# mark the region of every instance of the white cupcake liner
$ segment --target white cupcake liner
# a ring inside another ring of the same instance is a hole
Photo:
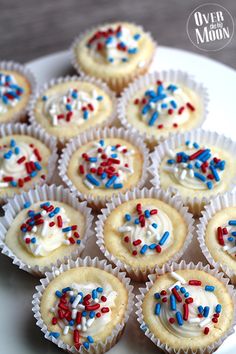
[[[159,171],[160,165],[162,161],[168,154],[168,149],[174,149],[180,146],[185,144],[185,142],[189,140],[198,142],[200,144],[204,144],[217,147],[230,153],[234,156],[236,152],[236,142],[229,138],[216,132],[204,130],[200,128],[189,132],[172,135],[167,139],[155,148],[154,152],[150,155],[151,161],[149,171],[152,177],[151,182],[152,186],[161,188]],[[210,202],[211,198],[216,196],[220,193],[214,195],[214,189],[212,190],[212,194],[207,197],[200,198],[196,197],[193,198],[189,197],[183,197],[179,192],[177,188],[171,186],[167,189],[172,193],[180,196],[193,214],[197,216],[201,215],[202,208]],[[236,176],[233,176],[232,180],[227,189],[227,190],[231,190],[235,186],[236,182]]]
[[[199,221],[197,225],[197,238],[201,248],[202,252],[209,263],[214,267],[221,270],[230,278],[232,283],[236,286],[236,273],[230,268],[225,264],[220,263],[215,261],[205,243],[205,234],[207,226],[212,217],[218,212],[228,207],[232,207],[232,206],[236,207],[236,193],[229,192],[222,195],[220,195],[215,198],[211,200],[210,204],[206,206],[202,212],[202,216]]]
[[[133,82],[123,91],[121,96],[118,101],[118,105],[117,109],[118,113],[118,117],[122,125],[127,128],[131,129],[140,134],[151,147],[153,147],[158,143],[162,141],[170,135],[170,133],[160,130],[159,133],[160,133],[159,138],[153,134],[151,135],[141,131],[134,126],[127,120],[127,116],[126,112],[127,104],[133,99],[135,94],[140,90],[150,85],[154,85],[158,79],[165,82],[172,82],[178,84],[182,84],[197,93],[202,103],[203,109],[203,113],[199,120],[194,128],[196,128],[202,125],[208,114],[208,108],[209,98],[208,91],[204,85],[193,80],[192,76],[191,76],[186,72],[178,70],[169,70],[167,71],[163,71],[150,73],[140,77]],[[180,128],[176,129],[176,132],[181,132],[181,125]]]
[[[106,208],[102,209],[97,221],[95,229],[96,230],[97,244],[99,248],[106,258],[112,263],[126,272],[130,278],[136,281],[143,281],[147,280],[148,275],[155,272],[155,267],[148,266],[144,268],[140,267],[135,268],[123,262],[117,258],[111,253],[107,250],[105,245],[104,238],[104,224],[107,218],[114,209],[118,206],[128,201],[137,199],[142,198],[153,198],[158,199],[168,204],[176,209],[182,216],[186,222],[188,226],[188,230],[184,244],[182,248],[167,262],[168,264],[173,261],[178,261],[184,253],[192,241],[192,237],[194,229],[194,220],[192,215],[188,212],[186,207],[183,206],[181,199],[177,197],[173,197],[169,194],[161,189],[157,189],[153,188],[149,190],[146,188],[141,189],[135,188],[135,189],[124,194],[121,194],[116,197],[112,198],[111,202],[106,204]]]
[[[5,122],[5,124],[25,120],[30,100],[30,99],[34,94],[36,90],[37,86],[37,84],[36,79],[34,75],[28,67],[19,63],[12,61],[0,61],[0,71],[3,70],[7,70],[16,71],[27,79],[30,85],[31,89],[31,94],[28,103],[25,107],[14,114],[12,118]]]
[[[57,159],[58,158],[57,151],[56,140],[48,135],[45,131],[38,126],[31,126],[21,123],[17,123],[13,124],[9,123],[10,124],[0,124],[0,138],[7,136],[15,134],[22,135],[27,135],[39,140],[46,146],[50,149],[51,155],[48,160],[48,172],[45,179],[41,179],[34,183],[34,184],[27,188],[27,185],[22,188],[20,192],[26,191],[33,188],[36,185],[40,185],[51,182],[53,178],[56,167]],[[0,199],[0,203],[5,203],[10,194],[6,193],[1,195]],[[19,193],[15,192],[14,195]]]
[[[94,125],[93,128],[96,127],[111,126],[116,116],[117,112],[117,106],[116,97],[113,91],[112,92],[105,83],[98,79],[84,75],[83,77],[75,76],[69,76],[61,77],[56,79],[52,79],[47,83],[42,86],[35,94],[31,99],[29,103],[29,120],[31,124],[39,125],[46,131],[45,127],[42,127],[35,117],[34,111],[37,104],[37,100],[49,89],[57,85],[69,82],[87,82],[97,86],[101,89],[111,98],[112,104],[113,109],[111,115],[103,122],[99,124]],[[61,145],[65,145],[66,142],[74,137],[68,138],[63,137],[59,138],[51,134],[51,136],[55,137]]]
[[[139,288],[140,294],[136,296],[137,301],[135,305],[137,309],[136,313],[140,328],[145,334],[156,346],[164,351],[164,352],[172,354],[209,354],[214,352],[224,341],[228,336],[235,332],[234,327],[236,323],[236,310],[234,313],[233,322],[231,326],[217,341],[210,345],[204,348],[193,350],[191,348],[183,349],[175,349],[166,344],[162,342],[150,331],[148,327],[145,323],[144,318],[142,311],[142,304],[145,296],[153,285],[158,276],[165,274],[166,272],[170,272],[185,269],[197,270],[201,270],[206,272],[210,274],[219,280],[224,284],[228,291],[234,304],[234,309],[236,309],[236,293],[233,286],[229,284],[229,279],[225,277],[225,275],[216,269],[211,269],[209,265],[204,266],[201,262],[194,264],[193,262],[187,263],[183,260],[179,263],[175,263],[175,262],[170,265],[166,265],[162,267],[162,269],[157,270],[155,274],[149,276],[149,280],[146,284],[146,288]]]
[[[103,198],[99,196],[95,197],[90,194],[84,194],[79,191],[74,185],[67,175],[67,170],[70,159],[73,153],[78,149],[87,143],[95,140],[109,138],[118,138],[126,140],[130,143],[137,147],[143,156],[143,162],[142,175],[136,187],[140,188],[144,185],[146,181],[148,176],[149,158],[149,152],[145,144],[140,137],[127,130],[123,128],[117,128],[113,127],[113,128],[96,129],[92,129],[79,135],[78,137],[71,140],[66,146],[63,150],[58,165],[59,175],[64,183],[69,187],[72,192],[76,192],[78,196],[81,200],[87,200],[87,202],[97,208],[104,206],[106,202],[112,198],[106,197]]]
[[[32,310],[37,321],[36,323],[44,334],[44,337],[54,343],[59,347],[69,352],[74,353],[79,353],[84,354],[88,352],[82,345],[78,351],[74,346],[70,346],[62,341],[60,338],[57,339],[49,335],[50,331],[49,332],[46,325],[43,321],[40,311],[40,306],[43,293],[46,288],[50,282],[60,274],[70,269],[84,266],[89,267],[95,267],[106,271],[112,274],[118,278],[122,283],[125,287],[128,293],[128,299],[127,310],[125,314],[124,318],[122,322],[116,325],[111,334],[106,338],[105,342],[98,342],[90,345],[89,353],[94,354],[102,354],[112,348],[118,341],[122,334],[130,314],[133,309],[133,302],[134,296],[132,292],[133,288],[130,284],[130,279],[126,277],[125,273],[121,272],[119,268],[114,268],[110,265],[104,260],[99,260],[97,257],[92,259],[88,256],[83,259],[78,259],[75,261],[70,260],[68,264],[63,264],[58,268],[53,268],[52,272],[46,274],[46,278],[40,279],[41,285],[36,286],[36,292],[33,296],[33,300],[32,302],[33,306]]]
[[[68,262],[69,259],[77,259],[81,254],[85,248],[89,237],[93,234],[92,228],[93,216],[90,208],[88,208],[86,202],[79,202],[75,195],[62,186],[50,185],[45,185],[41,187],[39,186],[32,190],[32,189],[27,192],[17,195],[13,198],[8,200],[8,203],[3,207],[5,214],[1,221],[0,228],[0,248],[2,253],[12,259],[13,264],[17,265],[21,269],[36,276],[42,276],[54,266],[59,266],[64,263]],[[64,202],[80,212],[85,216],[85,232],[80,244],[77,249],[72,252],[70,256],[64,256],[63,258],[59,258],[56,262],[44,267],[36,265],[34,266],[30,266],[17,257],[14,253],[5,243],[5,238],[8,231],[9,230],[14,219],[20,211],[24,209],[24,202],[29,201],[32,203],[36,203],[40,201],[46,201],[49,200]]]
[[[150,62],[132,74],[128,75],[126,74],[122,77],[110,79],[108,77],[101,79],[106,82],[107,82],[108,86],[118,94],[122,91],[125,86],[126,86],[137,77],[140,75],[145,74],[150,67],[155,53],[155,49],[152,58],[150,58]],[[95,26],[83,32],[74,39],[70,48],[71,57],[71,61],[72,65],[75,69],[80,75],[88,75],[83,70],[77,60],[76,50],[79,43],[84,37],[91,33],[91,34],[95,32],[99,27],[105,27],[110,25],[113,23],[103,23],[103,24]],[[132,22],[128,23],[137,27],[146,34],[153,43],[155,48],[157,48],[158,44],[150,32],[146,32],[143,27]]]

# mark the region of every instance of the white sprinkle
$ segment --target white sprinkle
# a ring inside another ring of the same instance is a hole
[[[81,328],[81,324],[77,325],[76,329],[78,329],[80,331],[82,327]]]
[[[67,335],[69,331],[69,326],[65,326],[63,332],[64,335]]]
[[[52,124],[53,126],[57,126],[58,124],[58,119],[56,115],[53,115],[52,120]]]
[[[227,251],[231,248],[230,247],[229,245],[225,245],[224,247],[223,245],[223,250],[226,251]]]
[[[38,245],[35,250],[34,253],[35,255],[39,255],[41,249],[41,245]]]
[[[48,221],[46,220],[45,219],[41,233],[42,236],[45,237],[46,237],[48,231],[49,225]]]
[[[37,226],[33,226],[32,231],[32,232],[36,233],[37,231]]]
[[[81,321],[82,331],[83,332],[87,331],[87,322],[86,317],[82,317]]]
[[[87,327],[89,328],[92,324],[94,322],[95,318],[89,318],[87,321]]]
[[[68,240],[63,240],[62,243],[66,245],[70,245],[70,241]]]
[[[185,169],[181,172],[180,179],[183,180],[184,180],[187,174],[187,170]]]
[[[167,172],[174,173],[175,171],[175,167],[171,166],[167,166],[169,165],[165,166],[164,165],[163,170]]]
[[[171,276],[176,280],[180,282],[182,284],[186,284],[186,280],[177,273],[175,272],[171,272]]]
[[[146,61],[141,61],[138,63],[138,67],[141,68],[142,68],[146,65]]]
[[[172,157],[173,159],[175,157],[176,153],[174,152],[175,151],[169,148],[167,148],[166,152],[168,156]]]
[[[187,321],[190,323],[199,323],[200,322],[200,318],[196,317],[197,318],[191,318]]]
[[[83,182],[89,189],[94,189],[94,185],[91,183],[86,179],[84,179]]]
[[[190,177],[194,178],[192,177],[194,177],[194,173],[193,169],[190,169],[189,172]]]
[[[76,319],[77,313],[77,309],[73,309],[72,312],[72,316],[71,314],[72,319]]]
[[[9,184],[6,182],[0,182],[0,188],[3,188],[8,187]]]
[[[236,252],[236,246],[234,247],[229,249],[228,252],[230,254],[231,254],[235,252]]]
[[[209,317],[207,318],[206,318],[199,323],[199,325],[201,328],[204,327],[210,323],[211,323],[211,318]]]
[[[72,307],[73,309],[76,308],[80,301],[81,301],[82,297],[80,294],[78,294],[72,304]]]
[[[124,233],[128,232],[132,230],[131,226],[122,226],[118,228],[118,231],[122,233]]]
[[[86,307],[82,304],[80,304],[76,307],[80,310],[84,310],[85,308]]]
[[[42,216],[44,216],[48,213],[47,212],[46,210],[42,210],[41,212]]]
[[[55,313],[55,308],[53,307],[51,307],[50,310],[51,313]]]

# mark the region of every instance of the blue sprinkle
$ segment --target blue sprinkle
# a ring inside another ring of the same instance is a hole
[[[104,180],[107,176],[106,172],[103,172],[101,175],[101,179]]]
[[[198,310],[200,314],[202,314],[204,310],[203,306],[198,306]]]
[[[226,239],[230,242],[233,242],[235,240],[234,237],[228,237],[228,239]]]
[[[174,295],[172,293],[170,296],[170,302],[171,310],[174,311],[176,310],[176,299]]]
[[[121,183],[115,183],[113,186],[114,189],[119,189],[123,188],[123,184]]]
[[[79,246],[81,242],[81,240],[78,240],[76,242]]]
[[[182,326],[183,324],[183,320],[181,312],[177,311],[176,314],[176,319],[178,323],[179,326]]]
[[[37,162],[34,162],[34,164],[36,168],[38,171],[42,170],[42,166],[38,163],[40,162],[35,161]]]
[[[94,318],[96,314],[95,311],[91,311],[89,314],[90,319],[91,318]]]
[[[71,98],[77,99],[78,97],[78,95],[76,91],[73,91],[71,96],[73,97]]]
[[[101,287],[99,287],[95,290],[97,290],[97,292],[102,293],[103,292],[103,288]]]
[[[155,307],[155,315],[159,316],[161,309],[161,304],[159,303],[157,303]]]
[[[94,341],[92,337],[91,336],[87,336],[87,341],[88,339],[89,343],[94,343]]]
[[[112,158],[117,158],[118,156],[118,154],[116,153],[112,154],[111,155]]]
[[[91,183],[96,186],[100,186],[100,182],[96,179],[90,174],[87,174],[86,177],[87,180]]]
[[[183,287],[181,287],[180,290],[181,293],[184,294],[186,293],[186,289]]]
[[[128,60],[128,59],[124,57],[125,58],[120,59],[123,61],[121,62],[127,62]]]
[[[144,244],[146,245],[143,245],[140,251],[140,254],[143,254],[141,255],[145,254],[148,249],[148,245]]]
[[[193,146],[194,148],[198,149],[199,148],[199,144],[195,142],[194,141]]]
[[[144,213],[145,217],[148,218],[150,217],[150,213],[149,210],[145,210]]]
[[[109,44],[113,41],[113,38],[111,36],[107,38],[105,42],[106,45]]]
[[[204,309],[203,315],[204,317],[208,317],[210,309],[210,307],[209,306],[205,306]]]
[[[67,226],[69,227],[62,228],[63,233],[64,232],[67,232],[71,231],[71,226]]]
[[[236,236],[236,232],[234,231],[230,234],[235,237]]]
[[[32,178],[36,176],[37,176],[37,171],[32,171],[30,175]]]
[[[136,54],[137,52],[137,48],[130,48],[132,49],[128,49],[128,53],[131,54]]]
[[[42,96],[42,100],[45,101],[47,101],[47,96]]]
[[[100,140],[99,142],[101,146],[104,146],[105,143],[104,140]]]
[[[90,157],[89,160],[91,162],[97,162],[97,157]]]
[[[169,164],[174,164],[175,162],[175,160],[173,159],[168,159],[167,162]]]
[[[138,225],[140,222],[138,218],[136,218],[134,222],[134,224]]]
[[[98,290],[94,289],[92,291],[92,298],[95,299],[97,298],[97,291]]]
[[[200,168],[201,167],[201,163],[198,161],[196,161],[194,165],[195,165],[196,168]]]
[[[10,142],[10,146],[11,148],[15,147],[16,143],[17,142],[13,139],[12,138]]]
[[[88,119],[89,115],[88,111],[86,109],[83,113],[83,117],[86,121]]]
[[[103,100],[103,96],[98,96],[97,99],[98,101],[102,101]],[[103,146],[103,145],[102,144],[102,146]]]
[[[161,106],[162,109],[165,109],[169,106],[165,103],[162,103]]]
[[[149,126],[153,126],[155,123],[159,115],[157,111],[155,111],[150,119],[148,124]]]
[[[230,220],[228,223],[228,225],[232,226],[236,226],[236,220]]]
[[[108,61],[112,63],[113,61],[114,63],[114,58],[110,57],[109,59],[108,57]]]
[[[25,209],[30,207],[31,205],[30,201],[26,201],[24,204],[24,207]]]
[[[141,36],[139,33],[137,33],[132,37],[136,40],[139,40]]]
[[[142,110],[142,115],[145,115],[150,109],[151,108],[149,104],[148,104],[144,106]]]
[[[176,290],[179,290],[180,288],[177,284],[175,287]]]
[[[156,248],[157,244],[154,243],[149,245],[149,249],[151,249],[152,250]]]
[[[214,286],[206,285],[205,287],[205,291],[214,292],[215,288]]]
[[[62,294],[58,289],[55,293],[55,295],[59,298],[63,297],[62,296]]]
[[[57,206],[54,210],[54,215],[58,214],[60,212],[60,208],[58,207]]]
[[[14,152],[17,156],[20,152],[20,148],[19,147],[15,147]]]
[[[206,177],[203,175],[197,172],[194,172],[194,176],[204,182],[206,181]]]
[[[212,181],[208,181],[206,184],[209,190],[210,188],[210,191],[213,187],[213,185]]]
[[[69,326],[73,326],[75,322],[74,320],[70,320],[69,322]]]
[[[84,345],[85,349],[89,349],[89,343],[87,342],[83,342],[83,347]]]
[[[69,301],[71,302],[69,303],[73,303],[76,297],[75,296],[71,296]]]
[[[171,106],[175,109],[177,108],[177,103],[173,100],[170,101]]]
[[[156,223],[152,223],[152,227],[156,229],[158,226]]]
[[[86,317],[87,315],[87,311],[83,311],[82,313],[82,317]]]
[[[129,214],[125,214],[125,219],[126,221],[130,221],[131,219],[131,215]]]
[[[218,303],[215,309],[215,312],[218,313],[220,313],[222,309],[222,306],[219,304]]]
[[[60,333],[58,332],[50,332],[49,335],[57,339],[58,338],[60,337]]]
[[[160,293],[155,293],[154,296],[155,300],[156,298],[157,300],[161,298]]]
[[[184,295],[185,298],[188,298],[189,297],[189,293],[187,291]]]
[[[65,293],[71,290],[71,288],[69,287],[64,288],[62,289],[62,293]]]
[[[36,238],[34,237],[31,239],[31,243],[35,244],[36,242]]]
[[[66,104],[66,108],[69,112],[70,111],[72,110],[72,106],[70,104]]]
[[[193,166],[190,162],[187,166],[188,169],[193,169]]]
[[[117,178],[117,176],[113,175],[115,176],[113,176],[106,182],[105,187],[107,188],[111,187],[113,183],[114,183]]]
[[[220,181],[220,178],[217,171],[216,170],[213,165],[210,165],[209,167],[213,175],[216,182]]]
[[[161,246],[165,243],[169,236],[169,233],[170,232],[166,231],[161,238],[159,242],[160,247]]]

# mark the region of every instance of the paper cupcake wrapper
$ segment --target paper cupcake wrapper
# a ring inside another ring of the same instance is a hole
[[[48,160],[48,172],[46,176],[45,180],[41,179],[34,183],[33,186],[27,188],[27,186],[22,188],[22,192],[28,190],[36,185],[41,185],[46,183],[50,183],[54,175],[55,170],[58,156],[57,153],[56,140],[48,135],[45,131],[37,126],[31,126],[21,123],[17,123],[13,124],[9,123],[10,124],[0,124],[0,137],[3,137],[14,134],[22,135],[26,135],[30,136],[39,140],[46,146],[50,149],[51,155]],[[0,199],[0,203],[4,203],[7,199],[10,196],[6,193],[1,195]],[[16,192],[14,195],[19,193]]]
[[[150,59],[150,61],[143,66],[137,69],[131,74],[126,74],[122,76],[120,74],[119,78],[110,78],[106,77],[100,78],[104,81],[107,82],[108,86],[118,94],[132,81],[137,77],[146,73],[150,66],[153,60],[154,54]],[[85,75],[88,74],[84,72],[77,60],[76,51],[78,45],[82,39],[90,33],[97,31],[98,26],[94,26],[94,27],[87,30],[82,33],[75,38],[70,48],[71,57],[71,61],[72,65],[75,69],[80,75]],[[134,23],[128,22],[131,24],[137,26],[141,30],[145,32],[145,33],[150,39],[153,43],[156,49],[158,45],[154,39],[151,33],[144,31],[143,27]],[[110,25],[110,23],[103,23],[101,27]],[[154,52],[155,54],[155,49]]]
[[[2,218],[0,226],[0,249],[2,249],[2,253],[11,258],[14,264],[18,266],[21,269],[37,276],[42,276],[54,266],[59,266],[64,263],[68,262],[69,259],[77,259],[81,254],[85,248],[89,237],[93,234],[92,228],[93,216],[90,208],[87,207],[87,203],[85,202],[80,203],[74,194],[73,194],[62,186],[50,185],[46,185],[37,187],[33,190],[28,191],[16,196],[8,201],[8,202],[3,208],[5,212],[5,216]],[[77,250],[71,253],[70,257],[66,256],[47,266],[43,267],[37,265],[33,266],[30,266],[17,257],[14,253],[5,243],[5,238],[8,231],[9,230],[14,219],[20,211],[24,209],[24,205],[26,201],[30,201],[32,203],[36,203],[40,201],[46,201],[51,200],[65,203],[82,213],[85,217],[85,233]]]
[[[167,353],[174,354],[209,354],[214,352],[224,341],[228,336],[235,332],[234,327],[236,323],[236,310],[234,313],[233,321],[231,326],[217,341],[210,345],[204,348],[200,348],[196,350],[190,348],[184,349],[177,349],[173,348],[166,344],[161,342],[149,329],[145,323],[144,318],[142,311],[142,304],[145,296],[150,289],[153,285],[157,277],[166,273],[166,272],[170,272],[184,269],[199,270],[205,271],[221,281],[225,286],[234,304],[234,309],[236,309],[236,293],[233,286],[229,284],[229,279],[225,277],[223,273],[220,272],[216,269],[211,269],[209,265],[204,266],[201,262],[194,264],[193,262],[187,263],[183,260],[179,263],[175,263],[175,262],[170,265],[164,265],[161,269],[157,270],[155,274],[149,276],[149,280],[146,284],[146,288],[140,288],[139,290],[140,294],[136,296],[137,301],[135,304],[137,311],[136,310],[137,319],[140,325],[140,328],[149,339],[158,347]]]
[[[32,97],[29,103],[29,120],[31,124],[40,125],[35,117],[34,111],[37,104],[37,100],[42,97],[45,92],[46,91],[56,85],[69,82],[87,82],[97,86],[105,92],[110,98],[112,102],[113,109],[111,115],[103,122],[93,126],[96,127],[111,126],[116,116],[117,106],[117,102],[115,94],[109,88],[105,83],[98,79],[84,75],[83,77],[74,76],[70,76],[62,77],[56,79],[52,79],[47,83],[42,86]],[[59,138],[53,135],[50,135],[57,139],[62,146],[73,137],[69,138],[61,137]],[[43,126],[42,129],[46,130]]]
[[[105,205],[106,202],[110,200],[110,198],[106,197],[103,198],[99,196],[95,197],[90,194],[84,194],[79,191],[74,185],[67,175],[67,170],[70,159],[73,153],[82,146],[91,141],[103,139],[108,138],[118,138],[126,140],[132,144],[139,149],[143,156],[143,162],[142,175],[136,187],[142,187],[146,181],[148,176],[149,158],[149,152],[145,144],[140,137],[127,130],[123,128],[117,128],[113,127],[113,128],[96,129],[92,129],[89,131],[83,133],[76,138],[72,139],[67,145],[63,151],[60,159],[58,168],[59,170],[59,175],[64,183],[69,187],[71,191],[76,192],[78,196],[81,200],[87,200],[87,202],[95,208],[98,208]]]
[[[37,85],[36,79],[34,75],[28,67],[24,65],[17,63],[13,61],[0,61],[0,71],[3,70],[9,70],[16,71],[27,79],[30,85],[31,89],[31,93],[30,97],[34,95],[35,91],[36,91]],[[28,104],[22,109],[15,113],[11,119],[3,123],[5,124],[25,120],[30,100],[30,98],[29,98]]]
[[[146,281],[149,274],[154,273],[156,267],[147,266],[146,268],[140,267],[133,267],[123,262],[117,258],[111,253],[106,249],[104,238],[104,225],[107,218],[116,207],[128,201],[133,200],[140,198],[153,198],[158,199],[168,204],[177,210],[182,216],[186,222],[188,226],[188,230],[185,241],[183,246],[167,263],[174,261],[178,261],[191,243],[194,229],[194,220],[192,215],[188,212],[186,207],[183,206],[181,199],[177,197],[173,197],[169,194],[163,190],[154,188],[150,189],[145,188],[141,189],[135,188],[135,189],[124,194],[121,194],[116,197],[112,198],[111,202],[106,204],[106,208],[102,209],[97,221],[95,229],[96,230],[97,244],[100,250],[109,261],[114,264],[121,269],[125,271],[132,280],[139,281]]]
[[[202,125],[208,114],[208,110],[209,96],[206,87],[201,83],[194,81],[192,77],[186,72],[178,70],[170,70],[168,71],[154,72],[140,77],[130,84],[123,92],[121,96],[118,101],[118,105],[117,109],[118,113],[118,117],[120,121],[123,126],[129,129],[133,129],[137,133],[141,134],[143,138],[148,144],[152,148],[158,143],[162,141],[170,135],[168,132],[162,133],[158,139],[154,134],[151,135],[141,131],[131,124],[129,122],[127,119],[126,108],[128,103],[133,99],[135,94],[140,90],[148,86],[149,85],[153,85],[158,80],[166,82],[180,83],[197,93],[202,103],[203,109],[203,113],[199,120],[194,128],[196,128]],[[181,127],[176,130],[176,132],[181,132]]]
[[[160,174],[159,170],[161,162],[167,155],[169,149],[174,149],[180,146],[185,144],[187,140],[196,141],[200,144],[204,144],[217,147],[230,153],[234,156],[236,152],[236,142],[225,136],[214,132],[201,129],[197,129],[192,131],[180,134],[171,135],[171,136],[155,148],[154,152],[150,155],[151,161],[149,171],[152,177],[151,182],[152,186],[157,187],[162,187],[160,183]],[[174,195],[179,195],[183,200],[185,205],[187,205],[192,213],[196,216],[200,216],[202,210],[204,206],[210,202],[211,198],[216,196],[219,194],[214,194],[214,189],[212,190],[212,194],[208,197],[199,198],[197,197],[192,198],[190,197],[183,197],[179,192],[177,188],[171,186],[167,189]],[[227,190],[231,190],[235,186],[236,182],[236,176],[234,176],[232,180],[227,189]]]
[[[46,325],[43,321],[40,311],[40,305],[43,293],[50,282],[60,274],[70,269],[84,266],[87,267],[95,267],[106,271],[112,274],[118,278],[122,283],[125,287],[128,293],[128,299],[127,310],[124,317],[123,321],[116,325],[111,334],[107,337],[105,342],[98,342],[90,345],[89,353],[96,354],[101,354],[107,351],[115,345],[118,341],[122,333],[129,318],[130,313],[133,309],[133,302],[134,296],[132,292],[133,288],[130,284],[130,279],[126,277],[125,273],[121,272],[119,268],[114,268],[110,265],[104,260],[99,260],[97,257],[92,259],[88,256],[83,259],[77,259],[76,261],[70,260],[67,264],[63,264],[58,268],[53,268],[50,273],[46,273],[46,277],[40,280],[41,284],[42,285],[36,286],[36,292],[33,296],[33,300],[32,302],[33,306],[32,310],[37,321],[36,323],[44,334],[44,337],[54,343],[59,347],[69,352],[74,353],[79,353],[84,354],[89,352],[85,349],[82,345],[78,351],[74,346],[70,346],[62,341],[60,338],[57,339],[49,335],[49,332]]]
[[[221,270],[230,278],[232,283],[236,286],[236,273],[226,265],[215,261],[205,243],[205,234],[207,226],[212,217],[219,211],[232,206],[236,207],[236,193],[229,192],[222,195],[220,195],[215,198],[211,200],[210,204],[206,206],[202,212],[202,216],[199,221],[197,225],[197,236],[200,247],[205,257],[210,264],[214,267]]]

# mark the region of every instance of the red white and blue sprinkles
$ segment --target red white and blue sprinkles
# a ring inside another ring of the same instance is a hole
[[[105,59],[107,63],[112,64],[116,64],[129,62],[132,58],[139,50],[139,43],[141,36],[139,32],[132,34],[130,29],[124,25],[119,25],[116,27],[102,28],[98,30],[91,36],[87,42],[87,47],[91,50],[97,55]]]
[[[81,241],[77,223],[70,225],[70,220],[66,214],[66,211],[63,207],[55,206],[53,202],[49,201],[42,202],[36,209],[30,209],[31,203],[28,201],[24,203],[24,209],[29,209],[27,212],[27,217],[20,226],[21,234],[20,236],[27,249],[35,256],[44,256],[49,254],[62,245],[73,245],[75,244],[80,245]]]
[[[76,349],[78,349],[82,346],[87,350],[89,350],[91,344],[94,343],[94,339],[90,334],[91,328],[93,332],[97,322],[97,330],[99,331],[103,325],[110,321],[111,311],[110,305],[114,305],[114,298],[117,296],[115,291],[106,294],[106,292],[104,288],[100,286],[84,285],[73,283],[73,284],[61,290],[56,290],[55,295],[56,299],[55,306],[50,309],[50,311],[53,315],[51,322],[53,326],[58,324],[62,331],[62,333],[55,331],[50,332],[50,336],[58,338],[63,334],[64,336],[70,334],[73,338],[73,342]]]
[[[176,272],[170,272],[171,276],[177,281],[168,289],[162,289],[161,291],[154,294],[155,303],[154,308],[154,315],[159,317],[161,321],[168,321],[168,328],[175,333],[182,334],[183,337],[195,336],[203,333],[207,336],[211,329],[211,327],[217,324],[222,310],[222,305],[218,303],[216,295],[214,293],[216,287],[209,284],[205,285],[199,280],[191,279],[187,281]]]
[[[114,145],[106,144],[106,140],[103,139],[97,142],[94,142],[93,146],[88,152],[81,155],[79,167],[78,172],[83,178],[83,183],[90,189],[98,188],[109,189],[119,189],[123,188],[125,180],[133,173],[133,160],[132,156],[134,153],[134,151],[127,148],[125,145],[117,144]]]
[[[168,148],[168,153],[169,157],[166,161],[166,163],[163,170],[173,175],[178,182],[190,188],[196,187],[212,190],[221,180],[222,175],[225,169],[226,161],[222,160],[213,153],[210,148],[205,147],[201,147],[197,142],[186,141],[185,146],[187,147],[182,151],[176,152]]]
[[[124,216],[124,224],[118,228],[118,232],[122,235],[123,242],[126,245],[133,256],[140,256],[153,254],[162,252],[162,248],[167,246],[169,242],[171,234],[172,229],[172,225],[167,215],[161,211],[154,207],[143,207],[141,203],[137,203],[134,214],[126,213]]]
[[[138,107],[142,120],[150,127],[156,127],[157,129],[170,128],[178,128],[178,126],[184,123],[191,118],[191,113],[197,110],[196,109],[186,92],[177,85],[175,84],[166,84],[159,80],[157,80],[155,89],[148,89],[142,97],[136,97],[133,102],[134,105]]]
[[[12,75],[8,74],[6,74],[0,71],[0,115],[6,113],[10,108],[15,106],[21,99],[24,92],[24,91],[23,87],[19,86],[13,74]]]
[[[76,88],[70,88],[67,92],[63,93],[48,95],[43,95],[41,100],[45,103],[43,109],[46,116],[49,116],[52,125],[55,126],[66,124],[72,122],[81,125],[89,119],[93,118],[99,109],[99,107],[104,97],[98,93],[95,89],[90,93]]]
[[[236,219],[229,219],[223,226],[219,226],[216,233],[217,239],[220,246],[222,246],[222,249],[230,255],[235,258],[236,256]]]
[[[43,159],[40,151],[34,144],[30,144],[22,142],[17,143],[17,142],[13,137],[9,143],[0,146],[0,188],[15,187],[21,188],[37,176],[40,176],[40,178],[45,179],[45,175],[42,172],[42,167],[41,163]]]

